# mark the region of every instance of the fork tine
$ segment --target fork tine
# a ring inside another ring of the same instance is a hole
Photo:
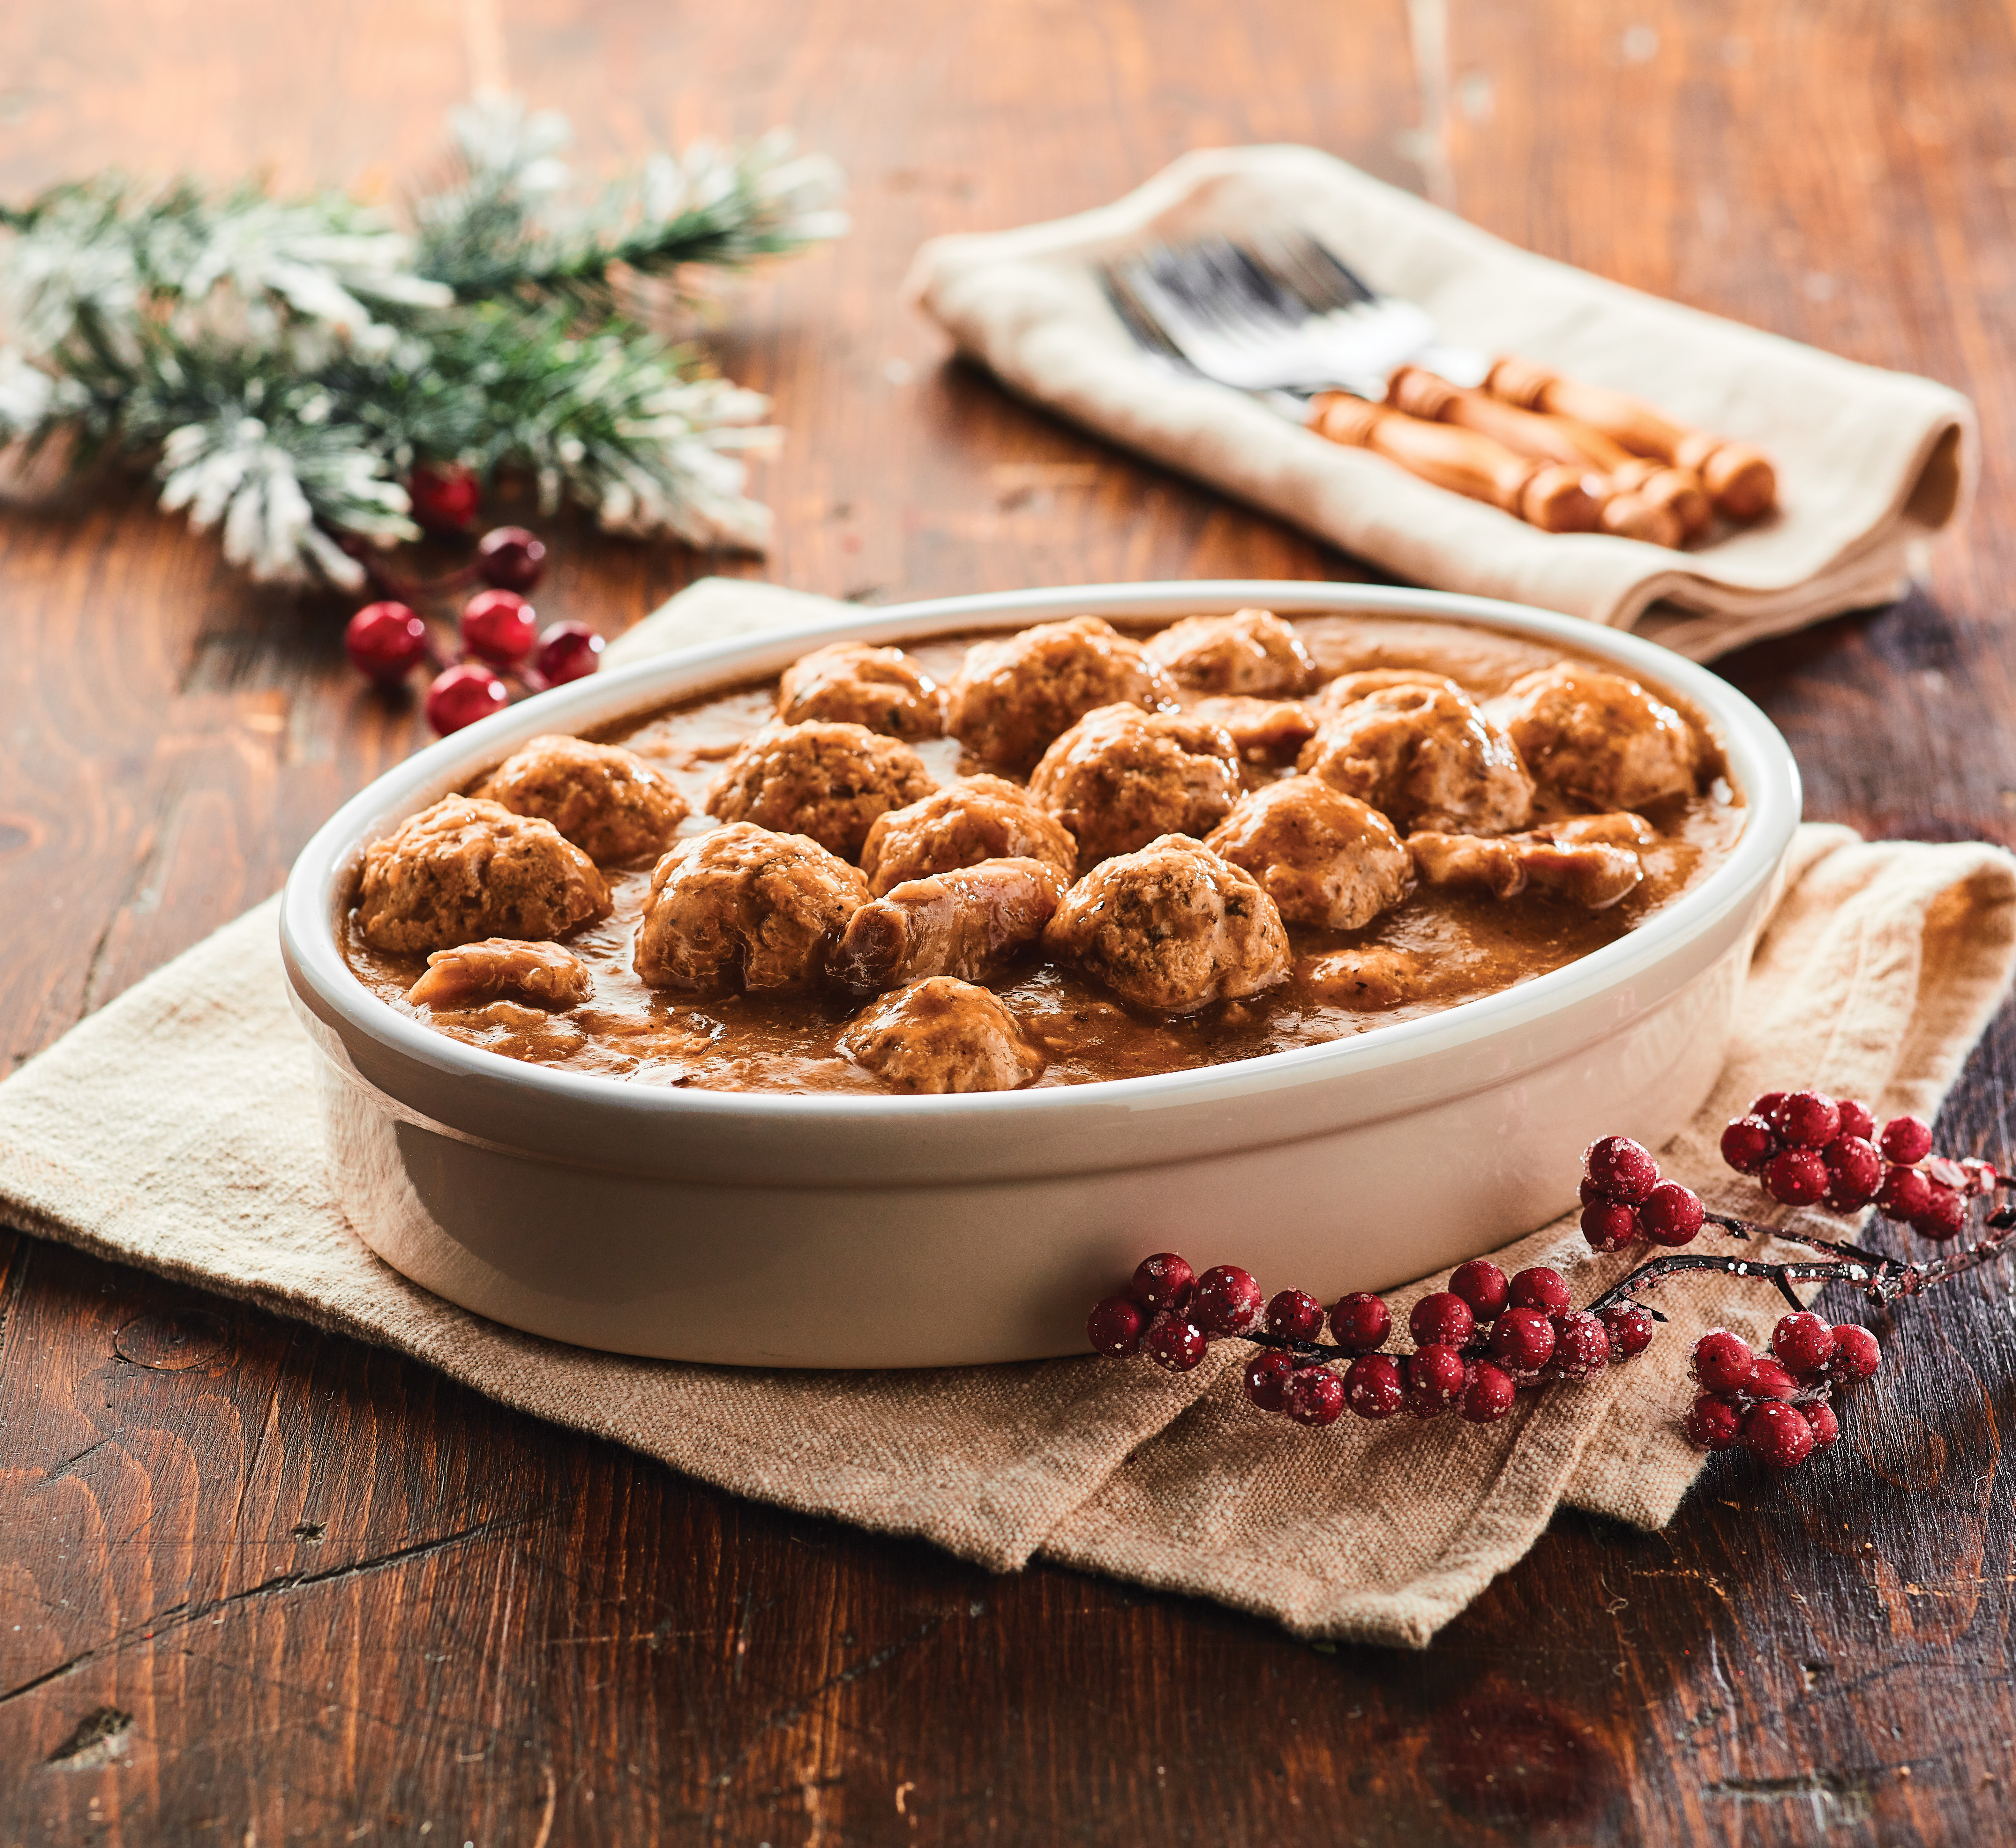
[[[1312,286],[1311,305],[1322,296],[1322,307],[1327,309],[1375,301],[1377,294],[1335,253],[1310,232],[1298,228],[1282,233],[1281,240],[1285,256],[1299,273],[1309,278]]]

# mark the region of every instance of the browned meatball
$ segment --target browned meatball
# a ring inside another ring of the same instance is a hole
[[[1154,711],[1174,708],[1174,685],[1144,649],[1098,618],[1088,616],[1032,627],[1002,638],[974,644],[947,694],[947,728],[974,757],[991,764],[1015,769],[1033,763],[1058,736],[1089,710],[1123,702]]]
[[[1399,828],[1492,834],[1516,830],[1530,815],[1534,784],[1512,742],[1467,696],[1451,688],[1404,683],[1373,692],[1325,721],[1299,757],[1298,768],[1377,807]]]
[[[852,1023],[837,1042],[840,1051],[893,1091],[906,1093],[959,1093],[1015,1089],[1034,1081],[1045,1070],[1046,1057],[1025,1037],[1007,1008],[989,991],[943,975],[912,983],[879,999]]]
[[[1167,834],[1204,835],[1229,813],[1241,789],[1237,749],[1223,728],[1183,714],[1148,714],[1131,705],[1113,705],[1089,713],[1053,743],[1031,775],[1030,794],[1075,835],[1082,868]]]
[[[1065,881],[1053,868],[1032,859],[996,859],[898,885],[853,914],[832,963],[840,983],[863,993],[885,990],[938,974],[977,981],[1039,938],[1065,890]]]
[[[1615,814],[1569,819],[1517,834],[1488,839],[1465,835],[1417,832],[1406,842],[1418,875],[1428,885],[1478,890],[1503,900],[1532,890],[1600,911],[1617,903],[1637,886],[1644,874],[1638,849],[1651,843],[1653,831],[1636,814]]]
[[[791,726],[768,723],[738,746],[707,793],[707,811],[725,822],[746,821],[772,830],[805,835],[850,861],[859,854],[877,818],[919,800],[937,786],[922,761],[908,746],[854,724],[811,721]]]
[[[1222,857],[1254,874],[1287,922],[1337,930],[1358,929],[1401,901],[1409,889],[1412,868],[1406,847],[1384,814],[1313,777],[1298,775],[1243,796],[1227,819],[1207,838],[1205,844]]]
[[[519,814],[542,817],[596,862],[625,862],[662,853],[689,811],[688,804],[667,778],[634,753],[620,747],[594,744],[570,736],[553,735],[534,738],[495,770],[476,793]]]
[[[415,954],[493,936],[534,940],[551,938],[609,912],[611,901],[606,884],[589,857],[544,819],[516,815],[494,802],[451,796],[409,819],[366,851],[358,902],[358,922],[368,943],[388,952]]]
[[[1183,836],[1160,837],[1139,851],[1103,861],[1070,890],[1045,933],[1046,948],[1057,958],[1074,960],[1085,973],[1137,1008],[1165,1015],[1190,1014],[1219,999],[1238,999],[1285,981],[1291,969],[1287,937],[1276,906],[1250,874]]]
[[[995,858],[1033,858],[1053,868],[1067,881],[1075,874],[1078,845],[1063,825],[1036,804],[1025,788],[996,776],[983,775],[956,779],[915,804],[878,817],[870,829],[859,861],[877,897],[907,881]]]
[[[1317,670],[1311,653],[1292,625],[1268,610],[1247,608],[1228,616],[1193,617],[1178,622],[1151,638],[1147,645],[1149,653],[1183,687],[1205,693],[1279,697],[1299,694],[1314,685]]]
[[[1521,677],[1490,707],[1541,782],[1579,802],[1604,810],[1637,810],[1663,797],[1694,792],[1700,746],[1693,728],[1681,715],[1634,681],[1597,669],[1564,663]]]
[[[866,883],[858,871],[804,836],[778,833],[740,822],[686,840],[665,855],[653,871],[634,942],[633,967],[649,986],[707,993],[801,990],[824,980],[830,953],[854,912],[868,897]]]
[[[1301,972],[1303,985],[1317,999],[1356,1012],[1381,1012],[1421,998],[1431,983],[1420,955],[1414,952],[1376,944],[1333,952],[1310,959]]]
[[[1454,680],[1427,668],[1385,668],[1347,672],[1323,684],[1309,703],[1319,724],[1376,692],[1400,686],[1424,686],[1446,689],[1464,696],[1464,689]]]
[[[409,1003],[441,1009],[470,1008],[507,996],[560,1009],[571,1008],[589,998],[594,990],[591,973],[580,958],[556,944],[493,937],[430,953],[427,971],[407,992]]]
[[[1220,726],[1226,732],[1244,762],[1258,764],[1291,764],[1316,728],[1317,720],[1309,706],[1298,702],[1229,696],[1201,699],[1186,709],[1190,717]]]
[[[943,731],[943,693],[935,681],[901,649],[848,642],[833,645],[803,656],[786,669],[779,683],[777,713],[785,724],[818,720],[858,724],[877,732],[905,740],[937,737]]]

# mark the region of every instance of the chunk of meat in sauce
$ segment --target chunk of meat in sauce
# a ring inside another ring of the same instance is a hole
[[[1037,941],[1064,893],[1066,883],[1053,868],[1031,858],[996,859],[902,883],[854,912],[832,961],[833,976],[841,985],[863,993],[881,991],[938,974],[977,981]]]
[[[1299,972],[1302,985],[1318,999],[1357,1012],[1382,1012],[1423,997],[1428,986],[1427,973],[1420,958],[1411,951],[1374,945],[1361,948],[1339,951],[1310,958]]]
[[[1375,693],[1401,686],[1422,686],[1448,690],[1468,698],[1464,689],[1453,679],[1428,668],[1382,668],[1345,673],[1325,683],[1309,703],[1319,724]]]
[[[1004,638],[974,644],[947,693],[946,728],[976,759],[1015,770],[1034,763],[1055,739],[1089,711],[1111,704],[1128,703],[1150,710],[1172,710],[1176,704],[1175,685],[1145,649],[1099,618],[1087,616],[1033,627]]]
[[[1244,795],[1230,814],[1205,840],[1206,847],[1255,875],[1287,922],[1334,930],[1357,929],[1402,901],[1409,888],[1413,868],[1406,847],[1387,818],[1368,804],[1310,776],[1296,775]]]
[[[1139,851],[1103,861],[1070,889],[1045,933],[1045,947],[1057,959],[1074,961],[1082,972],[1139,1009],[1165,1015],[1191,1014],[1216,1001],[1255,995],[1287,980],[1291,967],[1288,940],[1276,907],[1251,874],[1183,836],[1161,836]]]
[[[910,746],[855,724],[815,721],[790,725],[768,723],[751,735],[733,753],[707,792],[707,812],[725,822],[745,822],[773,831],[805,836],[849,861],[859,854],[876,819],[927,796],[938,786]]]
[[[441,1009],[468,1008],[506,996],[563,1011],[589,999],[594,990],[591,972],[578,957],[556,944],[492,937],[430,953],[427,970],[407,993],[409,1003]]]
[[[804,990],[825,980],[830,951],[869,893],[861,873],[808,838],[736,822],[679,843],[661,861],[653,873],[635,940],[632,967],[649,986],[715,994],[743,988],[753,992]]]
[[[891,1091],[914,1094],[964,1093],[1017,1089],[1041,1077],[1046,1062],[1043,1054],[1028,1040],[1008,1008],[988,990],[947,976],[934,976],[899,989],[872,1004],[838,1038],[838,1050]]]
[[[812,652],[787,667],[778,685],[777,715],[787,724],[816,720],[856,724],[881,734],[906,741],[938,737],[943,732],[943,692],[936,681],[900,649],[842,642]]]
[[[1246,608],[1228,616],[1191,617],[1175,623],[1150,638],[1147,649],[1180,686],[1210,694],[1282,696],[1299,694],[1314,685],[1318,670],[1307,646],[1293,626],[1269,610]]]
[[[997,858],[1033,858],[1053,868],[1067,882],[1075,875],[1078,844],[1061,823],[1037,805],[1024,787],[995,775],[981,775],[956,779],[917,803],[877,818],[862,849],[860,864],[877,897],[905,882]]]
[[[1516,830],[1530,816],[1534,783],[1512,742],[1468,696],[1450,687],[1405,684],[1375,690],[1325,721],[1300,756],[1298,768],[1382,811],[1400,829],[1495,834]]]
[[[1078,845],[1080,868],[1138,849],[1161,835],[1204,835],[1229,812],[1242,788],[1236,747],[1222,728],[1186,714],[1147,714],[1130,705],[1114,705],[1089,713],[1055,741],[1032,772],[1029,793],[1074,834]]]
[[[1186,708],[1188,717],[1222,727],[1231,739],[1241,758],[1247,763],[1272,765],[1291,764],[1316,728],[1317,720],[1309,707],[1299,701],[1270,700],[1237,695],[1201,699]]]
[[[1412,834],[1406,842],[1420,880],[1431,887],[1478,890],[1503,901],[1530,891],[1597,910],[1607,908],[1628,895],[1643,879],[1643,868],[1638,853],[1629,847],[1593,840],[1564,840],[1544,830],[1490,838],[1429,832]]]
[[[621,747],[591,743],[571,736],[550,735],[534,738],[493,771],[475,794],[520,814],[542,818],[598,863],[632,861],[664,852],[689,811],[689,804],[668,778],[635,753]]]
[[[1523,676],[1491,704],[1491,711],[1510,737],[1539,782],[1578,802],[1600,810],[1637,810],[1669,796],[1692,795],[1696,789],[1701,748],[1693,728],[1681,715],[1633,681],[1593,668],[1565,663]]]
[[[544,940],[607,915],[612,906],[607,887],[590,858],[544,819],[517,815],[494,802],[452,796],[405,821],[392,835],[371,845],[365,854],[358,901],[357,922],[367,943],[394,954],[416,954],[491,937]]]

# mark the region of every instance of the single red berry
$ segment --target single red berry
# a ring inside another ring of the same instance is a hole
[[[1534,1267],[1517,1272],[1510,1279],[1508,1292],[1509,1302],[1513,1307],[1534,1310],[1550,1317],[1567,1313],[1572,1306],[1572,1294],[1566,1282],[1557,1271],[1546,1267]]]
[[[1289,1380],[1284,1392],[1284,1407],[1289,1416],[1305,1426],[1321,1427],[1334,1424],[1343,1412],[1346,1397],[1345,1384],[1328,1367],[1315,1367],[1295,1372]]]
[[[1882,1154],[1888,1161],[1907,1166],[1922,1160],[1931,1153],[1933,1145],[1932,1129],[1922,1119],[1910,1114],[1889,1120],[1884,1126],[1877,1144]]]
[[[1609,1202],[1610,1198],[1600,1185],[1585,1174],[1579,1184],[1579,1199],[1584,1206]]]
[[[1994,1164],[1980,1158],[1967,1157],[1959,1163],[1964,1176],[1961,1191],[1969,1197],[1993,1195],[2000,1184],[2000,1177]]]
[[[1460,1411],[1465,1421],[1476,1424],[1492,1423],[1503,1418],[1512,1409],[1517,1394],[1517,1383],[1508,1373],[1487,1361],[1477,1361],[1469,1368]]]
[[[1773,1091],[1762,1094],[1752,1102],[1747,1113],[1769,1120],[1787,1094],[1782,1091]]]
[[[1840,1120],[1840,1134],[1862,1140],[1873,1140],[1876,1129],[1875,1120],[1866,1105],[1855,1099],[1840,1099],[1838,1102]]]
[[[1870,1377],[1877,1372],[1881,1363],[1881,1349],[1876,1337],[1867,1329],[1857,1325],[1837,1325],[1832,1331],[1835,1345],[1829,1364],[1830,1376],[1838,1383],[1852,1383]]]
[[[1913,1231],[1929,1240],[1942,1242],[1958,1236],[1966,1226],[1967,1216],[1965,1199],[1957,1190],[1935,1183],[1930,1187],[1926,1206],[1909,1221]]]
[[[1247,1362],[1243,1377],[1244,1390],[1251,1402],[1263,1411],[1275,1413],[1284,1411],[1286,1387],[1296,1371],[1293,1357],[1278,1350],[1262,1350]]]
[[[1817,1150],[1803,1147],[1787,1148],[1772,1158],[1763,1170],[1761,1181],[1766,1192],[1775,1200],[1787,1205],[1808,1205],[1820,1200],[1827,1191],[1829,1178],[1826,1166]]]
[[[1302,1341],[1315,1341],[1323,1328],[1324,1312],[1322,1303],[1305,1292],[1291,1289],[1279,1293],[1268,1303],[1265,1313],[1265,1326],[1268,1332],[1280,1338]]]
[[[1169,1372],[1183,1372],[1193,1369],[1202,1361],[1208,1346],[1208,1336],[1179,1312],[1165,1309],[1156,1311],[1143,1338],[1143,1347],[1152,1361]]]
[[[1492,1321],[1507,1305],[1509,1285],[1504,1271],[1490,1261],[1479,1258],[1460,1265],[1451,1275],[1448,1289],[1467,1303],[1477,1321]]]
[[[1507,1371],[1517,1375],[1537,1374],[1553,1357],[1555,1344],[1554,1328],[1549,1314],[1533,1307],[1509,1307],[1493,1326],[1489,1344],[1492,1357]]]
[[[1554,1318],[1555,1347],[1552,1366],[1562,1379],[1581,1382],[1593,1377],[1608,1366],[1611,1356],[1610,1336],[1604,1321],[1589,1311],[1575,1311]]]
[[[463,640],[470,653],[498,666],[515,668],[531,656],[537,641],[536,617],[532,607],[513,591],[491,589],[476,593],[465,605],[460,623]]]
[[[1585,1153],[1585,1172],[1607,1195],[1629,1205],[1637,1205],[1649,1195],[1660,1178],[1656,1161],[1641,1145],[1626,1137],[1611,1136],[1593,1143]]]
[[[480,508],[481,491],[477,475],[466,466],[453,462],[425,462],[415,468],[406,482],[413,519],[425,531],[439,537],[454,537],[466,532],[475,520]]]
[[[1702,1203],[1695,1192],[1677,1182],[1661,1181],[1637,1210],[1640,1228],[1647,1239],[1662,1246],[1677,1247],[1690,1242],[1701,1230],[1705,1217]]]
[[[1195,1293],[1195,1275],[1189,1263],[1179,1254],[1167,1252],[1154,1254],[1141,1261],[1132,1276],[1129,1293],[1154,1309],[1183,1310],[1188,1307]]]
[[[1382,1346],[1391,1333],[1391,1312],[1383,1299],[1369,1293],[1355,1293],[1344,1297],[1330,1309],[1329,1319],[1331,1332],[1338,1346],[1350,1354],[1369,1354]]]
[[[1611,1305],[1602,1312],[1602,1318],[1610,1336],[1613,1355],[1618,1359],[1632,1358],[1647,1350],[1655,1336],[1658,1323],[1650,1310],[1637,1303],[1621,1303]]]
[[[603,637],[586,625],[575,621],[553,624],[542,636],[535,666],[548,685],[558,685],[584,678],[598,670],[600,656],[606,645]]]
[[[1743,1420],[1742,1443],[1760,1462],[1775,1469],[1791,1469],[1803,1462],[1814,1447],[1813,1430],[1800,1408],[1771,1400],[1753,1407]]]
[[[1796,1396],[1800,1386],[1790,1372],[1775,1360],[1759,1356],[1753,1362],[1751,1373],[1741,1390],[1752,1399],[1788,1400]]]
[[[1913,1167],[1894,1165],[1887,1170],[1875,1199],[1879,1210],[1892,1220],[1909,1224],[1927,1209],[1931,1197],[1931,1184],[1925,1174]]]
[[[1453,1346],[1433,1343],[1422,1346],[1406,1359],[1404,1370],[1406,1408],[1417,1418],[1432,1418],[1457,1405],[1465,1393],[1468,1372],[1461,1354]]]
[[[1860,1204],[1874,1197],[1882,1183],[1885,1170],[1883,1161],[1874,1145],[1866,1139],[1844,1133],[1829,1143],[1821,1153],[1831,1177],[1830,1192],[1845,1197],[1859,1196]]]
[[[425,698],[425,714],[435,732],[445,736],[508,706],[510,698],[503,682],[488,667],[467,663],[452,667],[434,680]]]
[[[1427,1295],[1417,1301],[1409,1314],[1409,1332],[1417,1346],[1443,1345],[1459,1350],[1467,1343],[1474,1330],[1475,1318],[1468,1304],[1459,1295],[1443,1291]]]
[[[1779,1149],[1778,1141],[1769,1123],[1761,1116],[1754,1114],[1732,1120],[1723,1132],[1719,1147],[1723,1158],[1730,1167],[1745,1174],[1757,1173]]]
[[[1245,1333],[1258,1325],[1263,1314],[1265,1296],[1253,1274],[1238,1266],[1218,1266],[1207,1271],[1199,1279],[1190,1313],[1191,1319],[1208,1333],[1229,1336]]]
[[[1345,1397],[1351,1409],[1359,1416],[1374,1420],[1388,1418],[1400,1410],[1405,1398],[1399,1365],[1389,1356],[1368,1353],[1353,1360],[1344,1378]]]
[[[1770,1345],[1778,1360],[1795,1375],[1808,1379],[1826,1372],[1836,1346],[1831,1327],[1819,1316],[1806,1310],[1784,1316],[1775,1326]]]
[[[1741,1389],[1749,1378],[1756,1358],[1747,1342],[1728,1330],[1715,1330],[1701,1336],[1694,1350],[1690,1364],[1694,1378],[1705,1390],[1712,1393],[1728,1393]]]
[[[1727,1450],[1741,1440],[1743,1417],[1738,1408],[1729,1399],[1705,1391],[1697,1397],[1683,1420],[1683,1430],[1689,1441],[1702,1449],[1714,1451]]]
[[[517,526],[495,528],[484,534],[477,545],[477,570],[485,583],[495,587],[526,594],[535,588],[542,575],[547,549],[542,541],[528,530]]]
[[[1831,1447],[1840,1436],[1840,1429],[1837,1415],[1831,1404],[1825,1400],[1817,1400],[1798,1408],[1810,1427],[1813,1438],[1813,1449],[1816,1451]]]
[[[380,684],[391,685],[403,680],[427,657],[427,637],[425,623],[409,606],[397,602],[377,602],[359,609],[347,624],[344,642],[350,660],[358,671]]]
[[[1086,1330],[1089,1342],[1096,1351],[1115,1357],[1127,1357],[1137,1353],[1150,1318],[1148,1310],[1128,1296],[1109,1296],[1096,1305],[1087,1318]]]
[[[1786,1095],[1769,1118],[1781,1141],[1790,1146],[1818,1149],[1832,1141],[1840,1131],[1839,1110],[1833,1099],[1816,1091],[1801,1091]]]
[[[1601,1253],[1622,1249],[1638,1239],[1640,1230],[1636,1208],[1605,1199],[1586,1206],[1581,1216],[1581,1228],[1592,1249]]]

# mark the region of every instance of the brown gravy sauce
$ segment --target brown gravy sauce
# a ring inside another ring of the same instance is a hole
[[[1703,742],[1703,794],[1669,799],[1643,811],[1659,839],[1642,853],[1644,880],[1620,903],[1599,912],[1530,893],[1507,901],[1421,886],[1363,930],[1340,933],[1291,926],[1295,977],[1252,1000],[1219,1004],[1179,1020],[1142,1018],[1068,968],[1031,961],[989,984],[1049,1058],[1038,1088],[1089,1083],[1230,1062],[1346,1038],[1498,992],[1566,965],[1618,939],[1677,900],[1727,856],[1744,823],[1743,796],[1728,783],[1715,735],[1698,710],[1656,684],[1649,689],[1693,723]],[[631,968],[632,941],[650,878],[650,866],[603,868],[615,903],[613,915],[564,940],[592,969],[596,991],[589,1002],[558,1015],[507,999],[465,1011],[437,1012],[405,999],[426,958],[389,955],[365,944],[351,913],[342,948],[356,976],[390,1006],[451,1037],[505,1055],[574,1072],[681,1088],[889,1095],[871,1076],[836,1052],[834,1041],[865,1001],[842,995],[692,997],[646,987]],[[1348,671],[1392,667],[1434,668],[1481,699],[1495,696],[1521,674],[1565,660],[1606,668],[1600,660],[1481,627],[1341,614],[1291,618],[1327,679]],[[681,839],[717,825],[701,807],[722,758],[773,712],[775,678],[698,696],[585,733],[594,742],[627,746],[671,777],[692,806]],[[1319,996],[1306,980],[1309,960],[1328,951],[1374,945],[1425,954],[1435,969],[1435,993],[1376,1012],[1357,1011]],[[954,678],[969,643],[1008,631],[993,631],[905,645],[906,653],[942,685]],[[953,739],[940,738],[915,746],[940,782],[977,769]],[[1535,804],[1535,822],[1568,811],[1543,793]],[[1114,625],[1138,637],[1161,625],[1121,620]]]

